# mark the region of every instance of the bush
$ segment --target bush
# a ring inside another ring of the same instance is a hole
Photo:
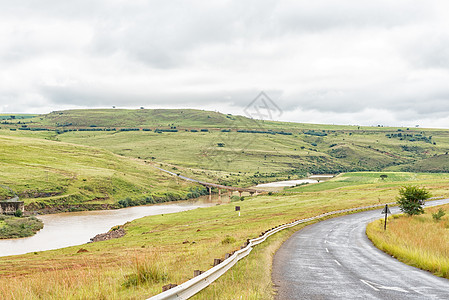
[[[441,208],[439,208],[438,212],[434,213],[432,213],[432,216],[435,221],[440,221],[443,216],[445,215],[445,211]]]
[[[423,187],[413,186],[403,186],[399,191],[399,197],[397,197],[397,202],[399,206],[401,211],[409,215],[409,216],[423,214],[424,212],[422,206],[427,199],[431,197],[430,192]]]
[[[19,209],[17,209],[14,214],[14,216],[19,217],[19,218],[23,216],[23,212]]]
[[[231,202],[240,201],[240,197],[235,195],[231,196]]]

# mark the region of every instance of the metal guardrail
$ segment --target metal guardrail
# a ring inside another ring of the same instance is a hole
[[[280,231],[297,225],[328,216],[338,214],[354,211],[363,210],[382,207],[386,204],[378,204],[374,205],[335,211],[304,219],[297,220],[293,222],[278,226],[267,231],[259,237],[249,240],[245,247],[235,252],[228,258],[219,264],[199,275],[173,288],[147,299],[148,300],[163,300],[188,299],[208,286],[225,273],[241,259],[247,256],[252,250],[253,246],[257,245],[263,242],[272,235]],[[395,202],[387,204],[390,205],[395,204]]]

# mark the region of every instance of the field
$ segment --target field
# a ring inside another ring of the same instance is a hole
[[[25,203],[27,211],[42,210],[80,210],[120,206],[119,201],[135,202],[142,204],[187,198],[189,192],[193,185],[182,181],[177,181],[170,176],[141,161],[121,157],[107,151],[95,148],[39,139],[0,136],[0,184],[7,186],[14,190]],[[0,187],[0,197],[7,198],[11,196],[7,189]]]
[[[449,208],[449,204],[437,207],[429,208],[425,208],[425,214],[417,216],[410,217],[403,215],[395,215],[388,220],[388,229],[385,233],[383,229],[383,222],[379,220],[369,224],[367,228],[367,235],[377,247],[405,263],[431,272],[438,276],[444,277],[449,279],[449,250],[447,246],[449,242],[449,220],[448,216],[443,216],[440,221],[433,220],[432,213],[436,213],[441,208],[447,213]]]
[[[226,115],[215,112],[195,110],[78,110],[55,112],[16,124],[2,126],[1,135],[33,137],[90,146],[107,150],[122,156],[131,157],[178,168],[180,174],[224,184],[240,186],[249,186],[264,182],[304,177],[308,173],[334,173],[360,171],[399,171],[422,172],[445,172],[449,170],[449,132],[445,130],[413,128],[401,128],[341,126],[259,121],[240,116]]]
[[[249,238],[256,237],[263,231],[280,224],[333,210],[394,201],[399,186],[406,184],[422,184],[429,188],[435,196],[447,195],[449,174],[400,174],[381,180],[376,174],[364,173],[342,174],[328,182],[316,184],[329,187],[312,191],[300,191],[312,187],[304,186],[294,193],[290,193],[248,197],[243,201],[169,215],[146,217],[125,225],[126,235],[120,239],[55,250],[2,258],[0,262],[0,297],[37,299],[43,295],[47,298],[88,299],[131,299],[147,297],[161,291],[161,286],[167,283],[180,283],[192,277],[195,269],[205,270],[211,267],[214,258],[223,258],[226,253],[237,249]],[[272,253],[296,228],[270,238],[269,242],[258,248],[222,278],[195,298],[200,299],[235,299],[237,295],[247,299],[272,299],[270,269]],[[242,217],[238,217],[233,209],[236,204],[241,205]],[[88,251],[78,254],[80,247]],[[346,185],[347,181],[354,182],[351,186]]]

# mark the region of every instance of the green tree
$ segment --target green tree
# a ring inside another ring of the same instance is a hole
[[[401,211],[409,215],[409,216],[423,214],[424,212],[422,205],[425,203],[423,202],[432,196],[429,191],[423,187],[415,186],[405,186],[399,189],[399,197],[397,197],[397,202],[399,206]]]

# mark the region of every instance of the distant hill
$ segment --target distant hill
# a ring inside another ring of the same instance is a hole
[[[53,112],[39,117],[35,120],[38,124],[56,127],[64,125],[69,125],[75,127],[160,127],[164,128],[171,127],[202,127],[211,128],[232,127],[245,117],[237,116],[227,115],[216,112],[190,109],[140,109],[136,110],[118,109],[88,109],[84,110],[70,110]]]

